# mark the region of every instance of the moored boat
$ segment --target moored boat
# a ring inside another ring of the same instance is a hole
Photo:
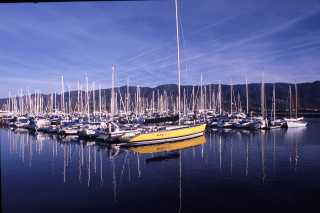
[[[306,123],[302,117],[301,118],[297,118],[285,119],[286,123],[288,128],[306,127],[307,125],[307,121]]]
[[[128,135],[123,135],[122,137],[124,141],[131,145],[143,145],[161,143],[173,142],[183,140],[189,139],[201,136],[203,135],[206,127],[206,124],[199,124],[201,125],[187,126],[170,126],[166,127],[162,130],[160,130],[152,132],[145,132],[147,133],[142,132],[138,134],[131,137],[126,136]]]
[[[18,119],[14,122],[13,126],[17,128],[27,128],[30,123],[30,121],[27,117],[21,116],[19,117],[16,118]]]
[[[306,121],[305,122],[303,117],[298,117],[298,90],[296,82],[295,85],[295,118],[292,118],[291,113],[292,109],[290,108],[292,107],[291,100],[292,98],[291,87],[289,87],[289,104],[290,114],[290,118],[285,118],[286,123],[288,128],[292,128],[305,127],[307,126],[307,122]]]

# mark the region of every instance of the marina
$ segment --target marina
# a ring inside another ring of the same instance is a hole
[[[199,5],[193,1],[129,1],[125,4],[89,2],[81,4],[53,3],[34,5],[0,6],[0,41],[0,72],[1,205],[3,212],[61,213],[68,212],[174,212],[178,213],[224,211],[269,212],[313,209],[318,208],[316,195],[320,190],[320,144],[318,139],[320,126],[320,86],[317,56],[319,31],[314,29],[318,22],[319,7],[310,2],[291,8],[286,4],[275,2],[258,5],[250,0],[232,5],[208,0]]]
[[[289,85],[289,118],[276,118],[276,85],[273,83],[272,96],[272,109],[268,115],[268,108],[264,72],[262,72],[260,91],[260,112],[249,111],[249,90],[247,78],[245,87],[246,111],[242,108],[240,92],[234,90],[232,78],[230,84],[230,106],[229,111],[225,110],[222,95],[223,91],[220,80],[217,92],[211,86],[203,85],[203,75],[200,73],[200,87],[192,87],[192,96],[188,99],[185,88],[181,92],[181,27],[179,1],[174,0],[175,13],[177,82],[177,93],[173,93],[168,97],[167,91],[160,95],[158,90],[156,103],[153,89],[151,101],[148,97],[141,97],[139,85],[136,89],[134,102],[127,82],[125,95],[116,86],[117,84],[116,66],[112,64],[111,80],[111,89],[109,99],[104,94],[104,104],[100,84],[98,92],[98,104],[94,80],[90,90],[88,75],[85,76],[85,91],[81,89],[82,85],[77,80],[77,90],[72,92],[77,94],[77,100],[72,100],[70,85],[65,93],[65,84],[63,74],[61,78],[61,89],[57,100],[57,92],[53,91],[45,96],[36,90],[32,95],[28,88],[24,95],[22,88],[17,95],[11,95],[11,90],[8,97],[2,101],[0,116],[0,124],[11,128],[24,129],[67,136],[77,136],[81,138],[96,139],[108,144],[131,146],[147,145],[180,141],[203,136],[206,128],[224,128],[256,130],[268,130],[280,128],[305,128],[307,124],[303,117],[298,117],[299,104],[298,99],[298,84],[294,84],[294,97],[290,83]],[[293,108],[295,113],[293,118]]]
[[[250,110],[248,92],[248,86],[246,91],[245,110],[241,106],[241,99],[237,98],[237,105],[234,98],[233,86],[230,84],[230,107],[222,109],[221,84],[216,92],[203,94],[203,85],[200,86],[200,95],[192,97],[188,103],[185,99],[180,103],[182,110],[177,110],[175,101],[166,101],[166,110],[162,109],[160,102],[154,102],[154,93],[151,100],[151,107],[140,105],[144,98],[139,97],[139,90],[137,90],[135,101],[130,102],[130,92],[126,93],[126,102],[121,111],[121,102],[116,101],[116,94],[122,96],[119,89],[111,88],[111,98],[103,104],[101,100],[107,97],[102,97],[100,91],[98,98],[100,104],[96,104],[95,90],[87,91],[83,94],[87,97],[84,102],[80,101],[83,91],[76,91],[78,96],[76,100],[72,100],[70,94],[66,100],[64,92],[60,94],[61,102],[53,101],[52,94],[47,96],[46,103],[43,95],[22,95],[8,98],[2,106],[3,110],[0,114],[0,123],[3,127],[54,134],[64,137],[71,136],[87,139],[97,140],[102,143],[132,146],[171,142],[202,136],[206,129],[241,129],[253,131],[270,130],[281,128],[307,128],[308,124],[303,117],[299,116],[298,87],[294,84],[295,92],[293,97],[291,86],[289,84],[288,117],[277,115],[276,96],[275,84],[273,84],[272,99],[272,104],[267,104],[263,81],[260,88],[261,97],[259,111]],[[207,96],[216,98],[207,102]],[[68,110],[64,109],[66,104],[69,104]],[[61,91],[64,91],[63,80]],[[179,95],[173,99],[178,101]],[[110,110],[101,111],[102,108]],[[163,99],[159,95],[158,100]]]

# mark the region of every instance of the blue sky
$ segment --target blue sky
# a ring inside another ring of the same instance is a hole
[[[50,89],[59,90],[61,74],[65,77],[65,85],[75,88],[78,80],[83,82],[87,73],[90,82],[95,81],[97,87],[100,83],[104,89],[111,86],[111,65],[116,64],[118,85],[124,85],[128,78],[131,85],[152,86],[177,82],[176,54],[175,11],[173,0],[151,1],[75,3],[1,4],[0,12],[0,96],[7,96],[8,92],[17,93],[20,88],[46,92]],[[181,34],[182,50],[182,84],[199,84],[201,72],[205,83],[216,83],[220,80],[224,83],[229,83],[231,79],[236,83],[243,83],[246,75],[250,82],[259,82],[263,72],[266,81],[296,81],[300,82],[320,80],[320,0],[243,0],[239,1],[223,0],[181,0],[179,7],[182,30]]]

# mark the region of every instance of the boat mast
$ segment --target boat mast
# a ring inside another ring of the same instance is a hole
[[[114,113],[114,109],[115,111],[114,106],[115,105],[114,102],[115,102],[114,97],[115,99],[114,95],[114,91],[115,81],[114,83],[115,77],[115,65],[112,65],[112,81],[111,96],[111,102],[110,106],[111,104],[110,109],[111,116],[113,119]]]
[[[201,72],[200,81],[200,107],[202,111],[204,107],[203,106],[203,77]]]
[[[136,116],[138,116],[138,86],[136,86],[135,102],[135,110],[134,108]]]
[[[219,107],[219,113],[221,116],[222,112],[222,94],[221,81],[219,81],[218,93]]]
[[[49,111],[51,115],[53,111],[53,91],[51,87],[50,88],[50,110]],[[28,98],[28,95],[27,94],[27,98]],[[28,99],[26,101],[27,102],[28,102],[28,100]],[[27,104],[28,107],[28,103],[25,103]]]
[[[8,104],[8,111],[11,112],[11,91],[9,91],[9,95]]]
[[[216,95],[215,88],[212,88],[212,108],[214,111],[215,114],[217,112],[216,103]]]
[[[79,105],[80,103],[79,108],[82,116],[83,114],[83,97],[82,84],[80,84],[80,101]]]
[[[295,81],[295,112],[296,116],[295,114],[297,120],[298,116],[298,91],[297,84]]]
[[[264,74],[262,78],[261,89],[261,114],[264,119],[265,116],[265,95],[264,91],[265,93],[264,88]]]
[[[231,78],[230,87],[230,112],[232,116],[233,113],[233,83]]]
[[[64,83],[63,74],[61,77],[61,109],[64,115],[65,112],[64,103]]]
[[[154,89],[152,92],[152,115],[154,112]]]
[[[100,119],[101,121],[102,111],[102,101],[101,90],[101,86],[99,83],[99,113]]]
[[[126,112],[128,115],[129,111],[130,103],[130,98],[129,83],[129,79],[127,79],[127,90],[126,94],[127,92],[126,97],[127,95],[126,100]]]
[[[87,74],[85,78],[86,80],[86,98],[87,102],[86,100],[87,104],[86,102],[87,110],[87,116],[89,121],[90,119],[90,115],[89,100],[89,86]]]
[[[208,95],[209,101],[209,110],[213,109],[212,108],[212,86],[210,83],[209,88],[209,97]]]
[[[246,77],[246,112],[248,116],[249,112],[249,107],[248,92],[248,82]]]
[[[160,107],[160,96],[159,87],[157,90],[157,113],[159,113],[160,109],[159,111]]]
[[[207,85],[205,85],[204,88],[204,99],[203,97],[204,101],[204,105],[203,103],[204,106],[204,109],[206,112],[207,108]]]
[[[141,113],[141,101],[140,92],[140,88],[138,84],[137,89],[137,115],[140,115]]]
[[[68,85],[68,112],[70,115],[71,111],[71,96],[70,85]]]
[[[291,85],[289,85],[289,106],[290,118],[292,118],[292,94]]]
[[[78,79],[77,84],[77,109],[79,115],[80,112],[80,84]]]
[[[20,101],[19,105],[20,109],[20,113],[23,115],[24,114],[23,109],[23,92],[21,87],[20,92],[20,94],[19,103]]]
[[[183,102],[183,106],[184,114],[186,114],[186,91],[184,87],[184,91],[183,98],[184,96]]]
[[[179,125],[181,124],[180,117],[180,109],[181,105],[180,100],[180,89],[181,79],[180,72],[181,74],[180,65],[180,47],[179,32],[179,28],[178,11],[178,4],[177,0],[175,0],[175,4],[176,24],[176,30],[177,48],[177,62],[178,80],[178,115]]]
[[[92,85],[92,94],[93,108],[93,114],[95,120],[96,113],[96,109],[95,94],[95,83],[93,80]]]
[[[240,95],[239,90],[238,91],[237,100],[238,98],[237,102],[238,100],[238,104],[237,109],[239,113],[242,113],[242,107]]]
[[[57,110],[57,93],[55,90],[54,95],[54,111],[56,114]],[[30,96],[30,112],[31,110],[31,94]]]
[[[275,96],[275,82],[273,85],[273,120],[275,120],[276,116],[275,110],[276,111]]]

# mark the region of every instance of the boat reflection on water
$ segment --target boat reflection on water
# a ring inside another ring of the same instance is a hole
[[[198,146],[205,143],[206,141],[205,137],[203,136],[201,136],[199,137],[187,140],[180,141],[178,142],[166,143],[153,145],[149,145],[143,146],[133,147],[129,148],[129,150],[140,154],[147,154],[163,152],[170,152],[193,147]]]
[[[51,188],[51,184],[62,188],[73,186],[77,192],[85,194],[89,191],[98,192],[103,191],[110,201],[109,205],[113,207],[123,202],[127,202],[132,192],[142,187],[145,191],[138,192],[140,196],[147,199],[149,195],[160,189],[163,194],[156,199],[165,199],[166,192],[176,198],[167,201],[175,200],[174,211],[186,211],[190,204],[190,197],[193,186],[197,181],[197,196],[201,196],[201,192],[210,189],[202,183],[215,185],[219,187],[219,182],[226,182],[258,184],[265,187],[287,177],[301,177],[308,168],[303,167],[309,163],[316,162],[311,158],[317,155],[309,155],[307,147],[311,129],[286,129],[277,129],[270,131],[209,131],[203,136],[183,141],[133,147],[124,147],[110,146],[93,141],[79,140],[78,138],[68,137],[63,138],[45,134],[33,134],[5,129],[0,129],[2,153],[5,153],[3,160],[8,166],[4,169],[15,168],[18,177],[26,177],[30,184],[39,179],[35,174],[46,177],[42,183],[43,187]],[[167,187],[160,187],[168,184],[174,184]],[[202,182],[198,182],[200,178]]]
[[[111,170],[115,161],[123,161],[126,167],[130,160],[138,163],[138,177],[140,177],[142,169],[140,163],[141,158],[147,163],[165,161],[173,159],[177,159],[181,157],[181,151],[186,152],[186,159],[191,158],[198,161],[199,165],[211,163],[217,164],[217,168],[220,172],[228,170],[228,174],[232,176],[234,169],[238,169],[239,165],[243,158],[244,162],[243,168],[245,176],[250,176],[250,170],[257,170],[257,165],[252,165],[259,160],[260,164],[262,182],[265,181],[268,163],[271,155],[271,165],[274,175],[276,175],[277,160],[278,156],[277,149],[284,143],[287,147],[289,160],[287,160],[289,167],[296,171],[299,159],[299,148],[304,137],[304,129],[292,129],[285,130],[275,130],[272,132],[243,132],[239,131],[227,132],[216,131],[210,132],[203,136],[183,141],[151,145],[124,148],[116,146],[107,146],[91,141],[85,141],[72,137],[60,138],[45,134],[31,134],[19,132],[19,133],[8,130],[7,134],[9,143],[9,149],[10,153],[18,153],[21,160],[24,162],[28,160],[30,168],[32,165],[32,161],[35,155],[44,155],[50,158],[52,162],[63,158],[63,182],[68,181],[68,169],[72,160],[72,164],[78,163],[78,179],[80,183],[83,178],[83,169],[87,171],[88,186],[90,186],[91,180],[91,171],[97,174],[98,167],[101,171],[100,178],[100,183],[103,184],[103,176],[102,172],[107,160],[111,165]],[[195,156],[196,150],[199,154],[198,158]],[[234,168],[234,162],[237,162],[238,166]],[[273,153],[268,154],[269,150]]]
[[[298,163],[300,159],[299,150],[299,145],[302,141],[304,137],[305,131],[306,133],[306,128],[289,128],[285,133],[285,138],[287,139],[289,148],[289,160],[290,170],[293,170],[291,171],[296,172],[298,167]]]
[[[181,150],[187,149],[205,144],[206,143],[206,139],[203,135],[199,137],[187,140],[179,141],[180,142],[167,143],[152,145],[133,147],[129,148],[129,150],[135,153],[142,154],[156,154],[162,153],[159,155],[155,156],[146,159],[146,163],[165,161],[172,159],[176,159],[179,158],[179,169],[178,167],[179,173],[178,181],[179,193],[178,191],[179,201],[178,212],[182,212],[182,159]]]
[[[182,212],[182,198],[183,196],[182,191],[183,193],[182,186],[182,156],[181,151],[187,149],[198,146],[206,144],[206,140],[205,136],[201,136],[196,138],[181,141],[177,142],[167,143],[152,145],[133,147],[129,148],[129,150],[135,153],[142,154],[157,154],[161,153],[161,155],[151,157],[146,159],[146,163],[165,161],[172,159],[179,159],[179,165],[178,170],[179,174],[178,179],[178,186],[179,190],[178,195],[179,199],[178,212]],[[202,152],[203,154],[203,149]]]

